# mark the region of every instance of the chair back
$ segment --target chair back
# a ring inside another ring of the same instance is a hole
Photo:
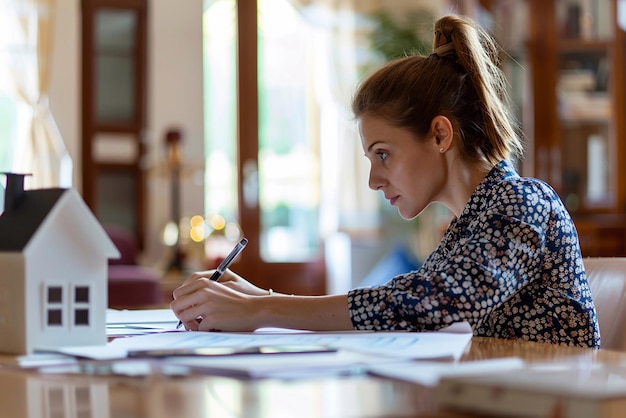
[[[591,257],[583,259],[597,314],[600,328],[602,348],[622,351],[626,351],[626,257]]]
[[[120,258],[116,259],[109,259],[109,265],[137,265],[137,251],[135,239],[131,231],[124,228],[112,225],[104,225],[104,228],[107,234],[118,249],[120,253]]]

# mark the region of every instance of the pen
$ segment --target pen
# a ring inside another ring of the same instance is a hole
[[[248,239],[244,237],[240,241],[220,264],[210,278],[211,281],[218,281],[220,277],[224,272],[231,265],[234,260],[243,250],[248,243]],[[176,329],[179,329],[182,325],[182,321],[179,320]]]

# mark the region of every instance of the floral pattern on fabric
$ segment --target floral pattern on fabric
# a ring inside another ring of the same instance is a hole
[[[538,179],[520,177],[510,162],[502,161],[492,169],[475,190],[460,216],[452,221],[437,248],[427,259],[419,270],[397,276],[384,285],[351,290],[348,294],[350,315],[356,329],[383,330],[433,331],[460,321],[468,321],[475,335],[511,339],[519,339],[588,347],[600,347],[600,336],[595,309],[585,272],[575,226],[559,197],[550,186]]]

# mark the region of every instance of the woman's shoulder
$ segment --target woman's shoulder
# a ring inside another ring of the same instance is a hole
[[[520,176],[514,167],[511,162],[503,161],[494,168],[498,171],[492,177],[492,181],[489,182],[488,189],[494,200],[515,198],[515,201],[530,199],[538,203],[539,200],[551,200],[559,199],[558,195],[552,186],[546,182],[538,178],[532,177]]]
[[[546,219],[556,212],[561,212],[565,211],[564,206],[560,198],[553,188],[547,183],[539,179],[532,177],[523,177],[517,175],[513,176],[508,176],[492,183],[488,189],[487,204],[487,212],[503,214],[517,218],[533,218],[535,223],[541,219]]]
[[[558,195],[548,183],[533,177],[523,177],[519,175],[513,164],[507,161],[503,161],[493,167],[479,186],[468,202],[467,212],[474,217],[481,212],[486,215],[495,214],[516,218],[531,220],[535,222],[541,222],[549,217],[551,213],[564,211],[564,206]]]

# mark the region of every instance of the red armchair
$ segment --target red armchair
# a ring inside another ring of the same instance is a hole
[[[108,225],[103,227],[122,255],[119,259],[110,259],[108,269],[108,307],[119,309],[153,307],[165,305],[163,285],[160,274],[155,270],[138,264],[136,244],[132,232],[120,227]]]

